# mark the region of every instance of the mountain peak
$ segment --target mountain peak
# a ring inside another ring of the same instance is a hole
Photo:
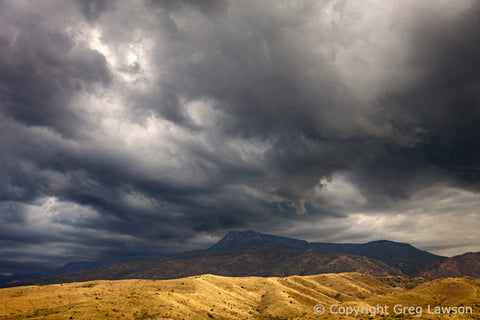
[[[301,248],[312,248],[312,245],[306,241],[272,235],[264,234],[251,230],[247,230],[243,231],[230,231],[219,241],[208,249],[212,251],[231,251],[249,248],[256,248],[268,242],[275,242],[292,247]]]
[[[223,237],[226,238],[236,238],[243,237],[241,238],[248,237],[259,237],[262,235],[258,232],[253,230],[232,230],[234,231],[230,231]]]
[[[221,251],[227,251],[240,249],[248,247],[257,247],[265,243],[264,239],[262,238],[262,234],[252,230],[248,230],[244,231],[231,231],[226,234],[222,239],[208,249],[208,250]]]

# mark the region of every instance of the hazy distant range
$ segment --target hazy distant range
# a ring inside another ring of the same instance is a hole
[[[429,279],[452,277],[480,277],[480,253],[469,253],[449,258],[433,254],[416,248],[409,244],[383,240],[359,244],[318,243],[249,231],[231,231],[218,242],[209,248],[164,256],[141,256],[115,259],[107,261],[69,263],[60,269],[48,274],[16,275],[1,278],[2,286],[17,286],[21,285],[62,283],[93,280],[144,279],[171,279],[204,274],[241,277],[242,276],[271,276],[310,275],[326,273],[356,272],[374,276],[387,276],[422,277]]]

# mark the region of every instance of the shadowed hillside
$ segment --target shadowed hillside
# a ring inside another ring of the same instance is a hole
[[[435,266],[435,267],[429,270],[422,272],[420,275],[428,279],[432,279],[450,277],[462,277],[467,276],[469,277],[480,278],[480,252],[476,253],[467,253],[449,258]]]
[[[439,256],[416,248],[409,244],[383,240],[378,241],[374,241],[363,244],[345,244],[323,243],[311,243],[315,248],[326,251],[335,252],[341,252],[356,255],[364,256],[382,261],[391,266],[398,269],[408,276],[416,276],[423,269],[431,265],[442,261],[446,259],[446,257]]]

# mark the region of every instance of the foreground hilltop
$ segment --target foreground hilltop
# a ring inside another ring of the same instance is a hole
[[[388,306],[388,317],[420,319],[418,311],[423,311],[421,319],[468,319],[480,317],[480,280],[458,279],[444,279],[427,282],[421,279],[409,279],[402,277],[374,277],[356,273],[344,273],[307,276],[273,277],[226,277],[210,275],[204,275],[171,280],[132,280],[100,281],[40,286],[32,286],[0,289],[0,319],[110,319],[114,318],[129,319],[309,319],[355,319],[370,318],[366,316],[358,317],[331,314],[329,310],[339,311],[339,307],[349,307]],[[427,305],[436,306],[473,306],[473,313],[465,316],[439,315],[426,315]],[[414,313],[393,314],[395,304],[415,307]],[[322,317],[315,315],[312,308],[321,303],[326,311]]]

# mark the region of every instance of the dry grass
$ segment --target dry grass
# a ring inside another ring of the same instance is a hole
[[[333,304],[344,306],[362,306],[389,305],[391,309],[396,304],[420,306],[433,305],[461,305],[474,307],[474,315],[468,315],[465,319],[480,318],[480,280],[446,279],[426,282],[395,277],[379,278],[353,273],[327,274],[311,276],[294,276],[283,278],[272,278],[249,277],[235,278],[209,275],[205,275],[172,280],[133,280],[97,281],[41,286],[30,286],[0,289],[0,319],[201,319],[326,319],[313,314],[313,306],[320,303],[326,306],[328,319],[356,319],[369,317],[347,317],[328,314],[328,307]],[[382,318],[408,319],[420,319],[414,315],[393,315]],[[431,319],[461,319],[461,316],[430,316]],[[427,314],[421,318],[430,318]]]

